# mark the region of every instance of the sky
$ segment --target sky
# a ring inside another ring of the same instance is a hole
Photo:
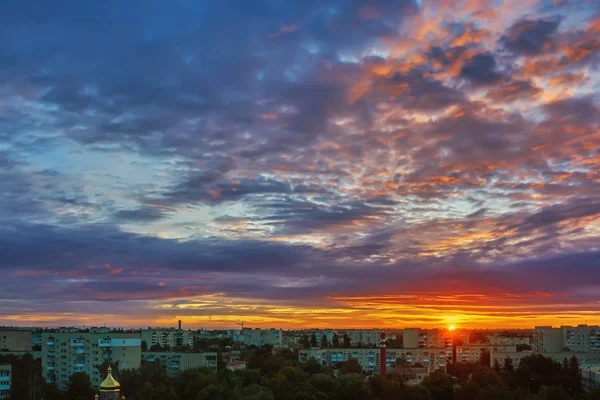
[[[0,199],[0,324],[26,326],[105,325],[133,327],[174,326],[180,318],[190,328],[273,327],[395,328],[410,327],[523,327],[600,323],[600,4],[595,0],[129,0],[82,1],[3,0],[0,7]]]

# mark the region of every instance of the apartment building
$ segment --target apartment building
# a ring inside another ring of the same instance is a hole
[[[252,346],[261,347],[265,345],[270,345],[278,347],[281,347],[283,343],[283,333],[281,329],[263,329],[257,328],[253,329],[249,328],[244,328],[242,331],[243,339],[243,343],[248,346]]]
[[[227,337],[231,338],[233,342],[243,342],[243,337],[242,330],[240,329],[232,329],[227,331]]]
[[[31,331],[21,330],[10,330],[6,331],[0,331],[0,351],[31,351],[32,347],[32,335]]]
[[[148,349],[155,345],[159,345],[163,347],[175,348],[184,346],[189,347],[193,346],[194,340],[195,332],[190,330],[184,330],[172,328],[167,329],[155,328],[148,329],[141,330],[141,340],[146,342]]]
[[[356,346],[360,345],[365,346],[378,346],[379,344],[381,331],[377,329],[360,330],[356,329],[346,330],[345,333],[349,336],[351,346]],[[343,336],[342,334],[339,341],[343,341]],[[332,331],[331,336],[334,335]]]
[[[475,363],[479,361],[481,357],[484,353],[512,352],[516,352],[516,345],[497,345],[475,344],[473,345],[466,345],[456,346],[456,361],[464,363]]]
[[[322,341],[323,336],[325,336],[327,341],[327,343],[332,344],[333,340],[333,337],[336,332],[331,330],[325,330],[323,331],[316,331],[315,333],[317,340],[317,344],[318,342],[319,346]]]
[[[508,336],[496,335],[492,335],[487,337],[490,345],[498,346],[523,345],[531,345],[531,338],[528,336]]]
[[[159,363],[166,366],[168,373],[173,374],[181,372],[190,369],[202,367],[207,367],[211,369],[216,373],[217,369],[217,352],[190,353],[170,352],[141,352],[141,359],[149,363]]]
[[[563,343],[565,348],[566,348],[573,352],[595,352],[600,351],[600,326],[579,325],[575,327],[569,326],[562,326]]]
[[[376,348],[351,348],[349,349],[304,349],[299,351],[299,362],[305,363],[313,358],[318,362],[324,365],[335,366],[351,359],[356,359],[361,367],[365,371],[376,372],[380,370],[380,351]],[[445,349],[392,349],[390,348],[386,350],[386,358],[385,363],[387,368],[392,368],[398,359],[402,360],[409,366],[420,365],[431,371],[440,369],[445,370],[447,363],[447,355]]]
[[[12,375],[12,368],[11,364],[5,363],[0,363],[0,400],[4,400],[8,399],[10,395]]]
[[[403,332],[403,347],[408,349],[423,348],[435,348],[439,349],[443,348],[450,347],[452,343],[452,335],[450,331],[437,329],[406,328]]]
[[[103,378],[100,374],[97,367],[106,361],[118,365],[120,370],[138,368],[141,360],[141,338],[139,333],[111,332],[105,329],[93,329],[89,332],[63,331],[42,334],[42,375],[46,381],[54,383],[62,390],[66,390],[69,378],[74,372],[85,372],[90,376],[92,385],[97,388]]]
[[[567,350],[573,352],[600,352],[600,326],[579,325],[575,327],[571,326],[562,326],[558,328],[554,328],[550,326],[543,326],[535,327],[535,331],[533,337],[533,350],[540,353],[553,352],[559,352],[563,350]]]

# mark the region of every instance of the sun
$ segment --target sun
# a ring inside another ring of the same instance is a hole
[[[453,331],[457,328],[453,325],[451,325],[447,328],[451,331]]]

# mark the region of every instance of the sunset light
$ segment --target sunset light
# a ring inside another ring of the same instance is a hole
[[[600,320],[600,72],[600,1],[502,0],[353,0],[151,1],[147,8],[130,1],[58,1],[0,1],[4,63],[0,69],[0,326],[172,326],[182,319],[188,328],[236,328],[238,320],[257,328],[430,328],[445,329],[520,328]]]

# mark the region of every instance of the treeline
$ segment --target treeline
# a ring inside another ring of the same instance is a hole
[[[407,375],[402,367],[385,378],[378,375],[370,376],[363,374],[355,359],[344,363],[336,371],[313,360],[305,364],[298,363],[293,352],[274,355],[266,349],[254,349],[248,355],[248,370],[233,372],[223,368],[216,374],[205,368],[187,370],[176,375],[168,375],[165,367],[158,364],[143,363],[139,369],[119,371],[116,367],[113,373],[121,385],[122,394],[129,400],[585,400],[600,400],[600,390],[584,392],[581,383],[581,372],[576,358],[559,364],[538,354],[523,358],[516,369],[509,359],[503,365],[497,364],[492,368],[476,364],[455,364],[450,366],[448,373],[434,372],[419,385],[409,385],[403,377]],[[43,383],[33,398],[21,397],[23,392],[13,394],[12,400],[85,400],[93,398],[95,392],[89,385],[89,376],[80,372],[71,377],[68,391],[64,393],[57,390],[53,385]]]

